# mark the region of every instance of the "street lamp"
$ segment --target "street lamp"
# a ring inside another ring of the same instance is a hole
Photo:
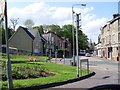
[[[76,47],[77,61],[77,77],[79,77],[79,62],[78,49],[78,35],[79,25],[79,21],[81,21],[81,17],[79,20],[79,15],[81,15],[81,12],[80,14],[76,14],[76,21],[77,19],[76,26],[77,26],[76,33]],[[74,47],[75,49],[74,40],[74,15],[75,13],[73,9],[74,9],[74,6],[78,6],[78,5],[82,6],[86,6],[86,4],[74,4],[72,7],[72,25],[73,39],[73,63],[75,66],[75,54],[74,50],[75,52]]]
[[[86,6],[86,4],[73,4],[72,7],[72,31],[73,35],[72,33],[73,37],[72,35],[73,39],[73,66],[75,66],[75,47],[74,34],[74,17],[75,11],[74,10],[74,6]]]
[[[8,90],[12,90],[13,88],[13,84],[12,75],[11,62],[9,52],[9,48],[8,35],[9,34],[8,31],[8,26],[7,13],[7,0],[5,0],[5,8],[4,12],[5,16],[5,35],[6,39],[5,37],[6,41],[6,52],[7,56],[6,67],[7,72],[8,86]]]

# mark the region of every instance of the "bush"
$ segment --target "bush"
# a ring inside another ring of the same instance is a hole
[[[35,63],[15,63],[17,64],[12,64],[12,78],[15,79],[25,79],[30,78],[45,77],[50,75],[47,75],[46,71],[44,70],[46,70],[43,65]],[[6,68],[4,64],[3,64],[2,68],[3,66],[2,80],[5,81],[7,80],[6,73]]]

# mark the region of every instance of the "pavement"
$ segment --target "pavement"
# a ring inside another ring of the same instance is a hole
[[[120,62],[115,61],[111,60],[104,59],[95,57],[87,57],[81,56],[79,57],[80,61],[82,59],[88,59],[89,61],[89,66],[90,70],[95,72],[96,74],[93,76],[87,79],[86,79],[72,83],[67,84],[59,86],[53,87],[54,88],[90,88],[101,85],[110,84],[120,84],[120,67],[119,69],[120,65],[119,66]],[[52,61],[53,62],[61,64],[70,65],[70,60],[72,60],[72,58],[66,58],[64,59],[60,58],[56,58],[58,59],[53,58]],[[82,63],[82,67],[86,68],[86,63],[84,63],[86,62]]]

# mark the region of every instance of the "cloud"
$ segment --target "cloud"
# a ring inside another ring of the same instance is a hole
[[[30,19],[32,19],[35,24],[35,25],[46,24],[57,24],[61,26],[65,24],[71,24],[72,22],[71,18],[72,16],[71,7],[59,7],[51,6],[46,3],[42,1],[38,1],[40,2],[30,4],[25,7],[21,8],[18,8],[14,7],[10,9],[8,9],[8,15],[9,19],[12,18],[19,18],[19,25],[24,25],[25,20]],[[81,8],[83,9],[75,8],[74,7],[74,11],[77,12],[82,12],[82,24],[83,32],[90,38],[94,41],[98,40],[96,39],[99,33],[99,30],[102,25],[104,25],[104,24],[107,20],[107,18],[96,18],[96,16],[97,15],[88,13],[94,10],[94,8],[92,7],[89,7],[85,8]],[[10,24],[10,21],[9,22]]]
[[[98,38],[96,37],[100,34],[100,30],[101,26],[105,25],[105,23],[109,20],[107,18],[103,18],[105,17],[98,19],[100,18],[95,19],[93,18],[89,18],[89,17],[87,18],[91,20],[87,20],[87,23],[84,24],[82,28],[84,33],[88,36],[88,38],[93,40],[95,42],[96,41],[97,43]]]

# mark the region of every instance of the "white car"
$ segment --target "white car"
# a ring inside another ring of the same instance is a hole
[[[86,57],[90,57],[92,55],[90,53],[86,53],[85,55]]]

